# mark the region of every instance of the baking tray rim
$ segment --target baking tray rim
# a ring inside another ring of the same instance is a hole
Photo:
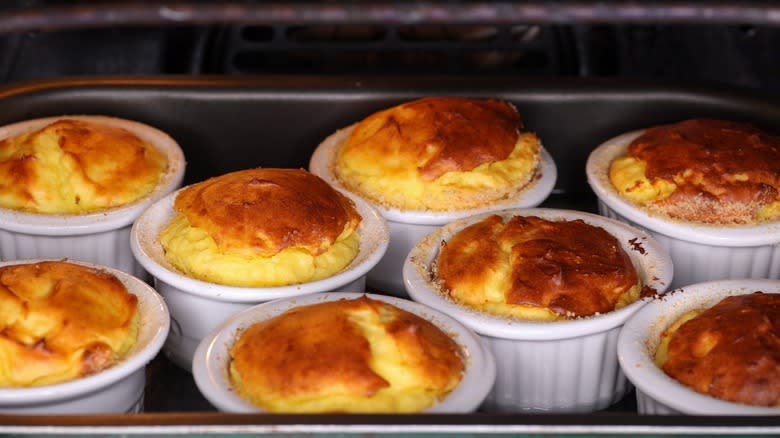
[[[398,433],[485,433],[636,434],[657,433],[739,435],[780,435],[777,416],[745,417],[726,417],[667,415],[641,415],[631,412],[603,412],[592,414],[500,413],[478,413],[467,415],[430,414],[384,415],[329,414],[323,415],[249,414],[230,414],[218,412],[147,412],[136,414],[59,415],[55,416],[0,414],[0,434],[66,434],[159,433],[170,434],[199,433],[322,433],[373,434]],[[717,97],[779,110],[780,98],[760,90],[715,83],[626,78],[532,77],[504,77],[435,76],[417,77],[286,75],[221,76],[153,75],[116,76],[63,77],[22,81],[0,86],[0,107],[12,99],[38,93],[122,88],[161,89],[177,92],[204,90],[240,91],[245,89],[317,92],[337,94],[347,89],[371,95],[390,94],[398,98],[468,85],[459,95],[475,90],[474,95],[512,85],[519,91],[537,94],[554,93],[566,85],[569,96],[597,93],[604,96],[632,94],[667,96],[671,93],[704,99]]]

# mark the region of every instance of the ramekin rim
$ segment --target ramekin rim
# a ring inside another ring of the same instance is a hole
[[[653,336],[654,344],[665,327],[687,311],[704,306],[711,306],[727,296],[739,295],[760,291],[774,293],[780,293],[780,280],[770,279],[751,279],[745,278],[701,282],[675,289],[650,302],[632,316],[624,325],[618,337],[617,350],[619,364],[627,378],[648,397],[656,401],[685,414],[704,415],[780,415],[780,408],[755,406],[727,401],[699,393],[687,387],[666,374],[656,366],[648,350],[649,336]],[[665,320],[666,324],[661,325],[661,319]],[[657,336],[647,331],[658,332]],[[651,330],[653,324],[657,326],[655,330]]]
[[[169,134],[153,126],[133,120],[112,116],[92,114],[70,114],[30,119],[0,126],[0,136],[28,132],[58,120],[65,119],[85,120],[126,129],[143,138],[152,144],[165,154],[169,164],[160,181],[153,191],[142,198],[127,204],[113,208],[84,214],[47,214],[27,212],[0,207],[1,228],[9,231],[35,235],[58,236],[92,234],[122,228],[131,224],[144,209],[180,185],[183,180],[186,166],[186,161],[181,147]],[[6,133],[10,129],[14,133]]]
[[[528,321],[493,315],[459,304],[431,287],[429,281],[422,276],[417,265],[419,261],[427,266],[434,260],[438,251],[436,243],[446,239],[462,228],[496,213],[506,218],[513,215],[538,216],[544,218],[561,218],[567,220],[581,219],[590,224],[602,227],[618,238],[635,265],[642,264],[636,268],[643,271],[639,274],[645,277],[642,285],[654,289],[657,294],[663,294],[671,283],[673,275],[673,265],[668,252],[648,234],[624,223],[602,216],[574,210],[550,208],[530,208],[526,209],[511,209],[478,215],[454,221],[438,229],[419,241],[408,255],[403,265],[403,278],[408,294],[415,300],[451,315],[482,335],[496,338],[527,341],[568,339],[608,331],[620,326],[636,311],[651,298],[643,298],[621,308],[604,314],[570,320],[548,321]],[[639,239],[641,250],[630,243],[630,239]]]
[[[512,198],[493,202],[489,206],[465,209],[456,211],[443,211],[403,210],[396,208],[388,208],[371,201],[360,195],[347,189],[332,173],[332,161],[336,148],[351,131],[357,123],[338,130],[327,137],[317,146],[310,159],[309,166],[310,171],[324,179],[337,189],[348,194],[352,198],[361,198],[370,204],[389,221],[419,225],[443,225],[453,220],[485,212],[510,208],[534,207],[542,203],[550,194],[554,188],[557,178],[557,167],[552,156],[542,144],[540,148],[540,163],[537,171],[539,176]]]
[[[148,331],[138,334],[146,338],[145,344],[140,347],[134,346],[129,353],[113,366],[94,374],[55,384],[27,387],[0,388],[0,406],[11,406],[20,407],[30,405],[55,403],[59,401],[78,397],[97,391],[110,391],[111,384],[121,380],[141,369],[155,357],[161,349],[167,337],[170,326],[170,316],[168,308],[163,299],[152,287],[136,277],[118,269],[103,265],[70,259],[59,259],[37,258],[20,260],[0,261],[0,266],[4,266],[53,261],[64,261],[108,272],[116,277],[126,286],[128,290],[139,298],[139,311],[151,318],[139,329]]]
[[[488,394],[495,380],[496,372],[495,359],[491,350],[485,346],[481,338],[468,327],[455,319],[437,310],[416,302],[398,297],[362,292],[324,292],[284,298],[258,304],[231,316],[201,340],[196,350],[193,361],[193,377],[201,393],[211,402],[221,410],[232,412],[267,412],[261,408],[250,403],[239,396],[230,388],[225,371],[217,368],[226,365],[228,350],[242,330],[254,323],[276,316],[289,309],[299,306],[343,299],[355,299],[363,296],[389,303],[420,316],[433,323],[450,335],[466,353],[466,369],[458,386],[442,400],[422,412],[426,413],[469,412],[476,410]]]

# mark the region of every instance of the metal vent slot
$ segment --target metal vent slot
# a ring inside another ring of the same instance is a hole
[[[322,43],[345,42],[363,42],[380,41],[386,37],[386,29],[381,26],[344,25],[342,26],[300,26],[287,29],[287,39],[301,43],[312,42]]]
[[[540,75],[566,75],[576,73],[570,34],[565,28],[530,25],[497,26],[491,25],[406,25],[402,26],[348,25],[338,26],[314,25],[310,26],[237,26],[224,29],[212,52],[222,58],[211,64],[217,66],[215,73],[241,74],[316,73],[370,73],[381,74],[502,73]]]
[[[414,26],[403,26],[398,29],[398,34],[400,39],[410,41],[438,41],[442,42],[449,41],[491,41],[498,37],[500,29],[496,26],[481,25],[483,26],[459,26],[455,25],[451,26],[435,25],[416,25]]]

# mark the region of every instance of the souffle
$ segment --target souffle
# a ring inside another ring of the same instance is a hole
[[[161,232],[160,239],[167,259],[182,272],[197,279],[218,284],[253,287],[279,286],[318,280],[332,275],[344,269],[357,255],[359,248],[358,226],[362,220],[353,202],[315,175],[300,169],[257,168],[224,174],[184,188],[177,195],[174,204],[175,216]]]
[[[433,275],[444,291],[457,302],[491,314],[529,320],[552,320],[590,316],[615,310],[639,299],[641,288],[639,277],[630,258],[616,238],[600,227],[591,225],[581,220],[549,220],[534,216],[513,216],[506,220],[498,215],[492,215],[463,229],[441,244]]]
[[[167,167],[167,159],[163,153],[134,134],[124,129],[76,119],[61,119],[38,130],[0,141],[0,207],[41,214],[83,214],[126,205],[144,197],[156,187]]]
[[[623,197],[648,211],[674,219],[711,224],[750,224],[780,219],[780,137],[765,132],[750,124],[721,120],[693,119],[678,123],[653,127],[646,130],[628,145],[627,155],[612,161],[609,172],[610,180]]]
[[[347,189],[385,207],[406,210],[422,210],[443,211],[476,207],[517,194],[535,178],[539,166],[541,145],[535,133],[523,131],[523,124],[515,107],[507,102],[491,99],[484,100],[452,97],[430,97],[406,103],[372,114],[354,126],[346,141],[338,148],[332,172]]]
[[[686,313],[665,330],[655,356],[655,362],[665,373],[698,392],[729,401],[752,405],[780,407],[780,295],[759,292],[728,297],[708,309],[699,309]]]
[[[319,413],[323,412],[374,413],[405,413],[420,412],[440,400],[456,387],[462,377],[464,362],[458,345],[445,333],[427,320],[390,304],[363,296],[356,299],[344,299],[293,308],[280,315],[247,328],[230,350],[230,380],[240,395],[254,404],[270,412]]]
[[[129,292],[115,276],[104,271],[62,261],[0,266],[0,387],[23,387],[59,383],[95,373],[111,366],[123,357],[136,341],[139,321],[137,297]]]

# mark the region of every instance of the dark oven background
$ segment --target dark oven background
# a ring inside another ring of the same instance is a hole
[[[439,21],[423,20],[404,25],[409,15],[386,13],[393,24],[379,24],[375,13],[369,23],[349,22],[348,10],[338,10],[351,2],[331,2],[331,9],[290,8],[287,16],[270,6],[264,12],[278,12],[289,19],[264,24],[250,14],[252,1],[229,2],[236,8],[232,23],[192,12],[173,26],[176,2],[96,2],[49,0],[7,0],[0,7],[7,18],[0,35],[0,82],[9,83],[24,80],[80,75],[194,74],[243,75],[286,74],[439,75],[443,74],[480,75],[650,78],[673,81],[705,81],[763,90],[776,94],[780,89],[780,57],[776,56],[780,33],[770,20],[739,23],[739,18],[753,15],[732,13],[734,19],[708,23],[705,16],[713,12],[707,8],[679,8],[684,2],[627,2],[636,5],[634,12],[628,9],[609,15],[607,4],[620,2],[581,2],[582,9],[559,7],[567,2],[528,2],[539,6],[528,22],[492,24],[489,18],[476,16],[466,25],[463,16],[471,2],[421,1],[420,11],[435,16],[426,6],[439,6]],[[345,13],[342,25],[309,15],[321,10]],[[729,17],[729,5],[739,10],[760,2],[730,1],[720,8],[720,17]],[[100,3],[124,5],[111,16],[98,14]],[[168,4],[173,7],[167,12],[142,7],[151,3]],[[591,20],[573,21],[554,15],[578,14]],[[770,11],[754,8],[755,17],[771,17]],[[308,24],[291,24],[296,16],[308,18]],[[674,20],[675,15],[689,14],[690,20]],[[677,4],[677,9],[664,9],[664,3]],[[57,16],[66,9],[72,16]],[[25,26],[24,19],[37,24]],[[457,24],[446,24],[449,17]]]

